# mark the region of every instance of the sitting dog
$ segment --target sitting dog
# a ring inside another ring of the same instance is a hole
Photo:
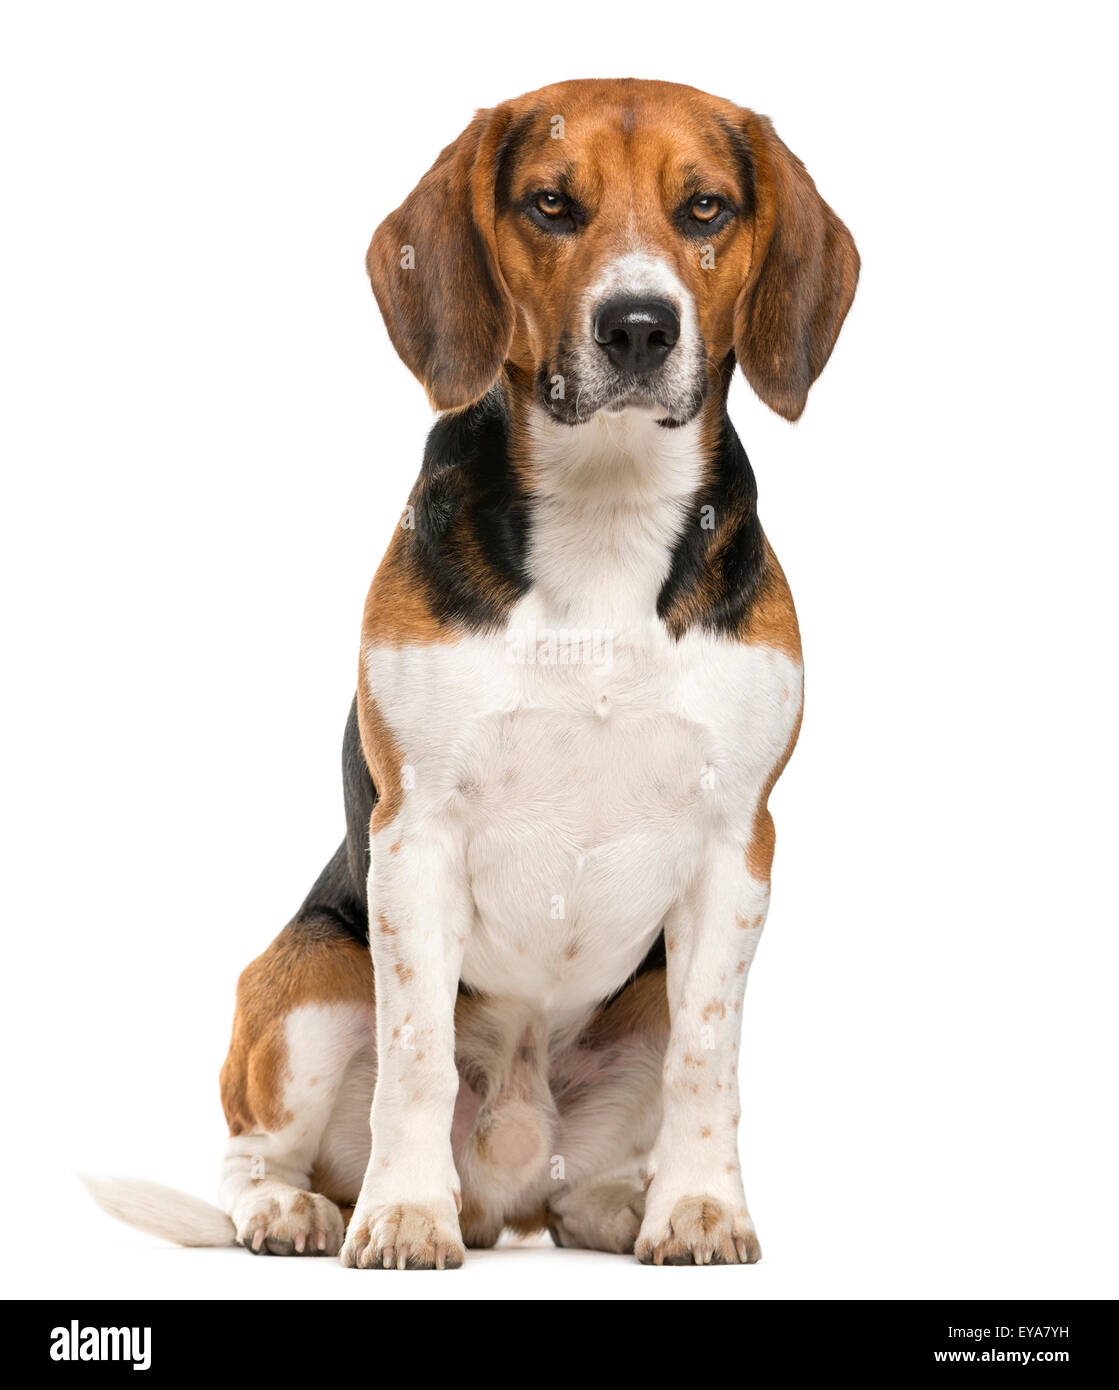
[[[802,707],[801,647],[790,589],[758,521],[754,474],[725,410],[735,362],[768,407],[794,421],[830,354],[854,295],[860,262],[851,236],[765,118],[682,85],[624,80],[563,82],[479,113],[374,234],[366,265],[392,342],[439,412],[410,501],[367,595],[357,686],[342,750],[347,836],[292,921],[241,977],[221,1096],[231,1132],[221,1188],[223,1211],[146,1184],[95,1183],[95,1195],[118,1216],[186,1243],[239,1242],[257,1253],[337,1254],[353,1268],[452,1268],[503,1232],[548,1229],[559,1245],[634,1253],[644,1263],[753,1263],[760,1250],[740,1179],[738,1054],[743,990],[767,912],[775,832],[766,801],[796,742]]]

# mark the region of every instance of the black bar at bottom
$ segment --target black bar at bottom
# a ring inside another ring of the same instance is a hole
[[[398,1300],[378,1300],[374,1273],[368,1300],[354,1301],[30,1301],[9,1303],[6,1348],[11,1364],[76,1378],[142,1372],[145,1380],[210,1372],[258,1383],[296,1375],[332,1379],[341,1371],[379,1378],[399,1360],[411,1375],[454,1375],[448,1361],[457,1356],[474,1367],[510,1351],[509,1328],[499,1311],[470,1315],[467,1336],[455,1336],[453,1312],[446,1301],[415,1300],[402,1319]],[[980,1366],[1025,1366],[1041,1374],[1106,1366],[1115,1343],[1115,1301],[893,1301],[754,1301],[708,1305],[682,1301],[667,1322],[661,1314],[646,1343],[631,1313],[610,1333],[611,1301],[605,1301],[595,1315],[600,1336],[615,1343],[619,1361],[640,1378],[670,1354],[679,1372],[701,1336],[706,1358],[748,1375],[755,1356],[774,1357],[780,1367],[798,1372],[879,1369],[886,1374],[925,1369],[950,1377]],[[535,1316],[524,1309],[515,1316],[519,1375],[532,1375],[524,1360],[534,1328],[540,1335],[541,1373],[570,1374],[584,1342],[567,1314],[549,1315],[543,1307]],[[597,1340],[585,1373],[601,1375],[603,1344]],[[556,1346],[566,1349],[572,1360],[561,1373],[555,1362]]]

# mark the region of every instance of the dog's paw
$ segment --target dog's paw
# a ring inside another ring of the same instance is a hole
[[[606,1182],[577,1187],[554,1202],[549,1209],[548,1228],[556,1246],[583,1248],[626,1254],[632,1253],[645,1210],[645,1195],[643,1189],[624,1182]]]
[[[284,1185],[270,1183],[246,1195],[232,1213],[237,1241],[255,1254],[292,1255],[336,1255],[342,1246],[344,1227],[338,1206],[324,1196]]]
[[[636,1241],[635,1255],[644,1264],[751,1264],[760,1260],[760,1247],[748,1212],[708,1196],[687,1196],[676,1201],[667,1220],[647,1216]]]
[[[342,1263],[348,1267],[367,1269],[433,1269],[456,1268],[463,1264],[464,1248],[453,1203],[448,1214],[429,1205],[388,1203],[374,1207],[368,1216],[362,1214],[360,1205],[351,1223],[341,1254]]]

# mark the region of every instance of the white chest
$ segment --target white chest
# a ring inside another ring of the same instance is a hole
[[[747,842],[759,793],[787,744],[800,706],[800,666],[778,652],[699,635],[675,643],[653,622],[643,629],[565,642],[559,629],[513,626],[502,636],[465,638],[457,644],[373,652],[368,660],[371,688],[390,717],[405,762],[407,791],[402,815],[435,831],[444,820],[462,828],[464,865],[475,910],[462,971],[464,981],[489,993],[527,997],[562,1014],[609,994],[635,968],[659,931],[664,915],[694,882],[714,838]]]

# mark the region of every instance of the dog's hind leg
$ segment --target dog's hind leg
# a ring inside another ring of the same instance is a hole
[[[645,970],[591,1021],[574,1044],[557,1057],[550,1078],[559,1118],[555,1140],[556,1160],[563,1160],[562,1179],[546,1204],[547,1224],[555,1244],[631,1254],[644,1213],[644,1167],[660,1123],[662,1070],[669,1029],[664,968]]]
[[[311,895],[301,912],[240,978],[231,1045],[221,1076],[222,1101],[231,1133],[221,1183],[221,1199],[236,1228],[236,1239],[256,1253],[338,1253],[344,1234],[341,1212],[330,1197],[311,1191],[313,1171],[330,1157],[320,1152],[351,1065],[371,1051],[374,1032],[373,972],[369,949],[323,891]],[[315,887],[330,886],[331,874],[345,882],[344,845]]]

